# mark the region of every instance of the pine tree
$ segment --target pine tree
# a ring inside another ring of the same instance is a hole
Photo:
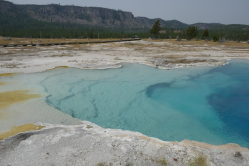
[[[218,38],[216,34],[214,34],[213,37],[213,41],[216,42],[218,41]]]
[[[154,35],[154,38],[156,38],[159,33],[159,32],[161,29],[160,24],[160,20],[157,20],[153,26],[151,30],[150,28],[150,34]]]
[[[193,26],[190,26],[186,31],[186,33],[190,40],[194,37],[196,37],[198,35],[198,31],[197,27]]]
[[[207,28],[203,31],[202,38],[205,39],[209,37],[209,32]]]
[[[90,38],[93,38],[93,33],[91,28],[90,33]]]
[[[87,27],[87,33],[86,31],[87,37],[88,39],[89,37],[89,29]]]

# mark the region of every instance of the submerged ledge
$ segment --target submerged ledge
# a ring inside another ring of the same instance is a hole
[[[226,166],[239,165],[249,165],[249,151],[247,148],[243,148],[236,144],[231,144],[216,146],[198,142],[185,140],[181,142],[167,142],[154,138],[148,137],[137,132],[125,131],[117,129],[105,129],[90,122],[82,121],[82,125],[71,125],[69,126],[38,123],[35,125],[46,127],[38,131],[32,131],[21,133],[1,141],[0,142],[0,156],[1,158],[0,165],[24,165],[28,163],[31,165],[83,165],[94,166],[102,164],[107,165],[165,165],[162,163],[166,163],[170,165],[188,165],[195,162],[195,160],[201,157],[203,159],[203,163],[209,165],[222,165]]]

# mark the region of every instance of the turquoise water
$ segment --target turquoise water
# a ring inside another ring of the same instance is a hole
[[[80,119],[90,121],[106,128],[122,129],[126,130],[137,131],[149,136],[155,137],[167,141],[181,141],[185,139],[219,145],[229,143],[235,143],[248,148],[249,146],[249,61],[241,60],[233,60],[227,65],[219,67],[199,67],[169,70],[162,70],[143,65],[135,64],[123,64],[123,67],[118,69],[96,70],[84,70],[72,68],[64,69],[62,68],[42,73],[30,74],[19,76],[23,81],[33,79],[28,85],[35,87],[38,83],[48,95],[45,100],[49,105],[67,114]]]

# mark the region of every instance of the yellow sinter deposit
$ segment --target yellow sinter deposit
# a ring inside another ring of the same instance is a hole
[[[57,67],[50,69],[46,69],[48,70],[52,70],[60,68],[68,68],[68,66],[57,66]]]
[[[21,126],[15,127],[14,127],[9,131],[5,133],[1,134],[0,135],[0,140],[2,140],[11,136],[13,136],[19,133],[24,132],[35,130],[40,130],[46,126],[39,126],[32,124],[26,124]]]
[[[41,95],[35,94],[31,94],[27,93],[30,91],[26,90],[17,90],[15,91],[9,91],[0,93],[0,109],[2,109],[6,108],[12,104],[18,103],[19,102],[26,101],[26,100],[34,98],[37,98]]]
[[[13,76],[15,74],[13,73],[2,73],[4,74],[0,74],[0,78],[2,76]]]
[[[0,86],[5,85],[7,83],[3,82],[0,82]]]

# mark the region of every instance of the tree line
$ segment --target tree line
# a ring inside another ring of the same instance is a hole
[[[242,29],[242,26],[236,25],[234,29],[234,27],[228,28],[223,28],[213,29],[209,30],[209,29],[200,30],[196,27],[195,26],[191,26],[186,29],[170,28],[165,28],[161,27],[160,22],[160,20],[157,20],[150,31],[150,35],[151,34],[153,38],[169,38],[186,39],[190,40],[194,38],[198,40],[213,40],[214,42],[218,41],[220,42],[224,42],[225,40],[240,41],[249,41],[249,27],[247,30],[246,28]]]
[[[215,29],[208,29],[202,30],[195,27],[189,27],[188,29],[184,29],[172,27],[161,27],[159,19],[156,21],[152,29],[146,28],[111,28],[101,27],[86,25],[67,23],[57,23],[45,22],[36,20],[22,16],[13,17],[9,15],[0,15],[0,36],[9,37],[44,38],[131,38],[136,35],[140,38],[148,38],[173,39],[179,38],[180,39],[201,39],[212,40],[217,41],[222,39],[238,41],[249,41],[249,29],[244,30],[240,27],[223,28]]]

